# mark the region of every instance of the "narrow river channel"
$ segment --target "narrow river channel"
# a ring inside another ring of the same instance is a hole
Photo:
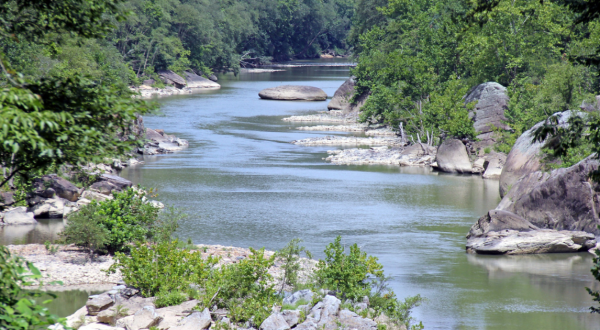
[[[376,166],[337,166],[324,162],[328,150],[337,147],[303,147],[290,144],[292,140],[322,135],[345,134],[295,130],[294,126],[304,126],[281,121],[285,116],[307,114],[326,109],[327,102],[284,102],[260,100],[257,94],[262,89],[283,84],[299,84],[320,87],[331,96],[349,75],[348,67],[299,67],[271,73],[243,73],[236,77],[230,74],[219,76],[220,90],[159,100],[163,114],[145,117],[146,127],[162,129],[190,141],[189,148],[179,153],[146,158],[144,165],[123,171],[121,175],[137,184],[158,189],[160,201],[184,209],[191,217],[179,228],[178,237],[198,243],[279,249],[293,238],[301,238],[305,246],[319,259],[326,245],[340,234],[346,244],[357,243],[367,252],[378,257],[391,279],[391,286],[399,297],[420,294],[428,299],[413,315],[428,329],[558,329],[600,329],[600,316],[588,314],[592,302],[584,287],[597,287],[590,273],[592,258],[591,253],[518,256],[478,256],[465,254],[465,235],[475,220],[499,203],[498,182],[474,176],[445,175],[422,168],[407,168]]]

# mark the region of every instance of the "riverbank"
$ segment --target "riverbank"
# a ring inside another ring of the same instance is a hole
[[[71,245],[52,245],[52,249],[48,249],[42,244],[27,244],[25,245],[8,245],[11,254],[22,257],[26,260],[33,263],[40,271],[42,275],[42,280],[34,282],[36,286],[43,282],[45,289],[52,291],[72,290],[84,286],[89,289],[105,288],[109,285],[116,285],[122,282],[122,276],[118,271],[112,275],[106,272],[114,262],[113,256],[108,255],[91,257],[87,250]],[[210,256],[220,258],[218,265],[235,264],[251,255],[251,251],[246,248],[218,245],[208,245],[200,244],[195,246],[197,250],[201,252],[203,258],[206,259]],[[316,265],[317,261],[301,257],[300,262],[301,268],[298,274],[301,282],[306,281]],[[277,285],[281,285],[281,280],[283,276],[282,261],[276,260],[274,266],[269,269],[269,273],[274,277]],[[276,252],[266,251],[265,256],[270,257]],[[57,283],[59,280],[62,284]]]

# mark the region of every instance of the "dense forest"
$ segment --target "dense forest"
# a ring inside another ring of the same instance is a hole
[[[188,68],[208,75],[213,71],[238,70],[240,66],[249,66],[265,62],[318,57],[324,51],[346,54],[350,48],[346,40],[354,10],[354,0],[127,0],[121,2],[117,1],[115,11],[120,14],[110,18],[113,28],[102,38],[81,38],[68,33],[53,33],[30,42],[17,39],[5,39],[2,43],[3,52],[16,70],[34,78],[50,75],[67,77],[79,73],[101,80],[130,84],[137,84],[146,77],[154,77],[155,71],[169,69],[179,73]],[[4,12],[15,16],[15,2],[6,2]]]

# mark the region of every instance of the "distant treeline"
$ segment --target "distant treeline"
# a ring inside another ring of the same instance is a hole
[[[75,73],[82,73],[95,79],[128,84],[135,84],[146,78],[156,77],[154,73],[160,70],[169,69],[179,73],[189,68],[207,74],[213,71],[239,70],[240,66],[252,66],[267,61],[281,61],[293,59],[315,58],[325,51],[346,54],[349,49],[347,38],[354,12],[354,0],[128,0],[115,2],[120,12],[126,14],[124,19],[113,19],[113,29],[107,33],[105,38],[93,39],[75,37],[70,34],[52,34],[34,42],[5,39],[2,45],[4,52],[16,70],[36,79],[47,75],[60,76],[69,76]],[[2,6],[11,6],[10,1]]]

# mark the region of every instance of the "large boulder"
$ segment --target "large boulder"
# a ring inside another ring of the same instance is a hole
[[[186,71],[185,74],[187,82],[187,87],[191,88],[214,89],[218,89],[222,86],[217,83],[211,80],[207,79],[192,72]]]
[[[522,176],[541,169],[541,155],[545,142],[533,142],[534,131],[544,125],[545,121],[541,121],[525,132],[519,137],[508,155],[500,176],[500,196],[503,197],[510,190],[512,186]],[[569,110],[564,112],[555,114],[558,118],[559,125],[566,125],[569,118],[575,113]]]
[[[15,203],[14,194],[15,193],[9,192],[0,192],[0,207],[10,206],[11,205]]]
[[[259,92],[259,97],[263,99],[278,100],[293,100],[316,101],[323,101],[327,99],[327,94],[319,88],[308,86],[283,85],[278,87],[268,88],[263,90]]]
[[[113,191],[118,192],[125,190],[134,184],[130,181],[118,176],[109,174],[103,174],[97,178],[96,182],[91,185],[90,188],[99,192],[105,195],[110,195]]]
[[[34,214],[28,211],[26,207],[15,207],[17,208],[10,209],[4,212],[5,213],[0,213],[0,226],[5,225],[22,225],[37,224],[37,222],[34,218]]]
[[[290,326],[284,317],[284,316],[279,313],[275,313],[273,314],[272,314],[266,319],[262,322],[259,328],[261,330],[289,330]]]
[[[186,81],[180,76],[174,72],[170,70],[163,70],[157,72],[159,76],[164,83],[168,85],[172,85],[180,89],[186,87]]]
[[[492,139],[494,134],[493,129],[498,128],[510,130],[510,127],[503,122],[507,120],[504,113],[508,106],[509,99],[505,87],[495,82],[487,82],[474,87],[467,94],[465,98],[465,103],[476,102],[475,106],[470,115],[474,122],[475,131],[478,133],[477,138],[481,140],[488,140]]]
[[[29,196],[28,200],[32,205],[31,201],[32,197],[37,196],[44,198],[52,198],[56,196],[72,202],[76,202],[80,196],[80,189],[67,180],[55,174],[48,175],[45,175],[40,178],[33,179],[33,196]]]
[[[349,103],[355,92],[355,79],[357,79],[353,76],[348,79],[337,89],[327,107],[330,110],[358,111],[362,108],[369,94],[360,95],[357,99],[355,103]]]
[[[484,166],[485,170],[483,174],[483,179],[499,179],[501,175],[505,162],[506,164],[507,154],[502,153],[493,152],[483,158],[485,158],[485,162]]]
[[[205,308],[202,313],[196,311],[191,314],[183,319],[177,326],[169,328],[175,330],[201,330],[208,329],[210,326],[212,321],[211,316],[209,311]]]
[[[438,168],[442,171],[450,173],[472,173],[472,166],[465,145],[460,140],[454,139],[448,139],[442,143],[438,149],[436,159]]]
[[[34,213],[34,218],[62,218],[69,213],[69,208],[77,207],[77,203],[67,201],[67,200],[60,198],[49,198],[37,203],[29,209]],[[64,211],[66,207],[67,211]]]

